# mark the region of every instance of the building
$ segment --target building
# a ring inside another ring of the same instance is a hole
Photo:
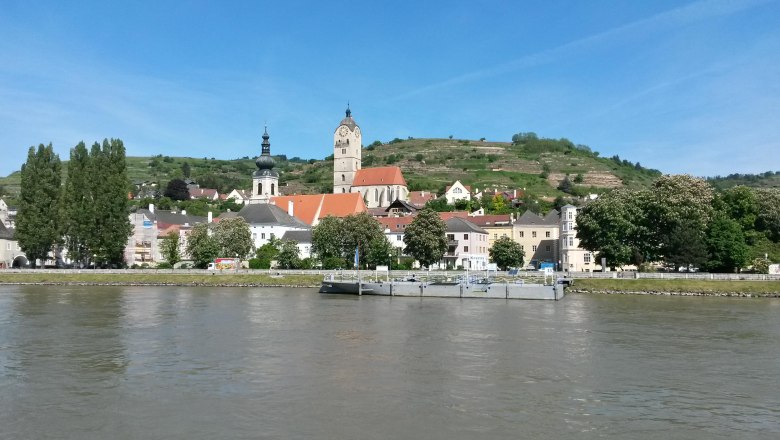
[[[279,239],[287,233],[291,231],[300,231],[309,230],[310,226],[297,219],[276,205],[268,203],[247,204],[238,212],[232,212],[224,213],[218,217],[217,222],[229,218],[242,217],[249,225],[255,250],[268,243],[271,239],[275,238]]]
[[[404,238],[404,232],[406,228],[413,221],[414,217],[412,216],[406,216],[404,217],[391,217],[379,218],[377,219],[382,226],[386,237],[393,248],[395,248],[397,254],[402,255],[405,247]]]
[[[202,188],[187,188],[191,199],[203,199],[213,201],[219,200],[219,194],[216,189]]]
[[[311,229],[306,229],[304,230],[292,230],[285,232],[281,239],[286,240],[294,241],[297,245],[299,253],[299,257],[303,259],[312,257],[311,251],[312,243],[312,233]]]
[[[17,208],[8,206],[4,200],[0,198],[0,224],[3,224],[6,228],[11,229],[15,229],[15,223],[17,212]]]
[[[283,209],[309,226],[316,226],[322,218],[329,216],[342,217],[367,211],[366,205],[358,193],[340,193],[338,194],[323,194],[301,195],[283,196],[273,197],[270,202]]]
[[[464,185],[458,180],[451,185],[446,187],[445,191],[444,196],[447,201],[447,204],[453,205],[456,201],[461,200],[471,201],[471,187]]]
[[[590,272],[600,270],[600,265],[597,266],[593,253],[581,248],[579,239],[577,238],[576,227],[576,221],[578,208],[572,205],[566,205],[561,208],[560,227],[561,270],[573,272]]]
[[[4,268],[23,267],[27,266],[28,262],[17,241],[14,236],[14,230],[7,228],[3,222],[0,222],[0,269]]]
[[[349,192],[359,193],[363,199],[365,204],[369,208],[389,207],[395,200],[406,200],[408,195],[407,185],[399,167],[393,166],[383,167],[361,169],[356,172]]]
[[[237,189],[233,189],[231,192],[226,195],[226,200],[233,200],[237,204],[242,205],[247,203],[251,200],[252,192],[250,191]]]
[[[279,178],[278,172],[274,170],[275,162],[270,154],[270,145],[268,132],[266,127],[262,136],[261,150],[261,154],[255,161],[257,169],[253,174],[252,179],[253,180],[251,197],[248,203],[252,204],[259,203],[268,203],[271,198],[280,195],[278,182]]]
[[[362,135],[359,127],[351,116],[351,111],[348,105],[346,111],[346,115],[334,132],[334,151],[333,194],[350,193],[356,172],[361,169],[362,160],[361,156],[362,144]]]
[[[527,268],[530,265],[538,269],[542,263],[551,263],[557,266],[559,258],[558,240],[560,231],[559,224],[559,216],[557,211],[553,210],[544,217],[538,215],[528,210],[516,220],[513,226],[513,239],[520,244],[525,254],[524,260]]]
[[[448,246],[443,259],[444,267],[449,268],[459,268],[475,270],[486,270],[489,258],[488,237],[488,232],[466,219],[459,217],[453,217],[445,221]]]
[[[188,215],[184,210],[179,212],[160,210],[155,209],[154,205],[150,204],[148,209],[140,209],[128,215],[133,229],[125,249],[125,261],[128,266],[155,263],[162,261],[159,245],[159,240],[167,234],[174,232],[182,234],[181,230],[188,231],[196,224],[210,222],[211,213],[206,217]]]
[[[408,197],[408,202],[413,205],[419,208],[423,208],[428,202],[436,199],[437,195],[430,191],[410,191]]]
[[[514,235],[513,228],[514,220],[512,214],[497,214],[495,215],[490,215],[470,216],[468,220],[474,224],[484,229],[488,232],[488,248],[492,248],[493,244],[498,238],[505,237],[513,239]]]

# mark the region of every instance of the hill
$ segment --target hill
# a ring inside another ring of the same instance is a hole
[[[511,142],[501,142],[449,139],[397,139],[384,143],[377,141],[363,148],[363,167],[393,165],[400,166],[411,190],[428,190],[441,193],[445,186],[457,179],[476,188],[524,188],[531,197],[549,200],[564,194],[556,188],[567,174],[577,193],[597,193],[620,186],[646,187],[660,172],[618,157],[604,158],[585,145],[577,145],[566,139],[551,139],[539,138],[533,133],[517,133]],[[127,157],[128,173],[131,182],[158,182],[163,185],[170,179],[184,177],[184,170],[188,165],[190,176],[204,188],[215,188],[224,193],[236,188],[250,188],[251,173],[255,170],[254,158],[247,157],[231,160],[207,158],[174,157],[158,155],[151,157]],[[276,155],[275,159],[280,173],[280,183],[285,194],[331,192],[333,156],[320,160]],[[708,179],[715,186],[722,189],[741,184],[757,187],[780,187],[780,173],[768,172],[760,175],[746,175],[736,174]],[[16,172],[0,180],[0,186],[12,197],[19,190],[20,173]],[[67,175],[67,161],[63,161],[63,169]]]

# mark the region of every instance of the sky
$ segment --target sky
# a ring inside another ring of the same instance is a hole
[[[127,2],[3,0],[0,4],[0,176],[20,169],[30,146],[51,143],[64,161],[79,140],[90,144],[108,137],[123,139],[129,156],[169,155],[229,159],[259,155],[263,126],[268,126],[273,154],[321,159],[332,153],[333,134],[349,102],[366,144],[411,136],[509,141],[514,133],[532,131],[543,137],[569,139],[608,156],[618,156],[664,172],[708,176],[780,170],[780,0],[481,1],[168,1],[164,0]]]

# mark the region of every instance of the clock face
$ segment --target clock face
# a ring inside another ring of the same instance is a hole
[[[354,132],[356,136],[360,136],[360,130],[357,126],[354,131]]]
[[[346,136],[347,135],[349,130],[348,129],[346,126],[342,126],[339,130],[339,134],[342,136]]]

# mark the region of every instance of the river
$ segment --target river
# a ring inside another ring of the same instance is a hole
[[[0,286],[0,439],[246,439],[265,438],[378,439],[562,439],[780,439],[780,299],[703,298],[643,296],[571,295],[558,302],[467,299],[364,297],[319,294],[310,289],[235,288]]]

